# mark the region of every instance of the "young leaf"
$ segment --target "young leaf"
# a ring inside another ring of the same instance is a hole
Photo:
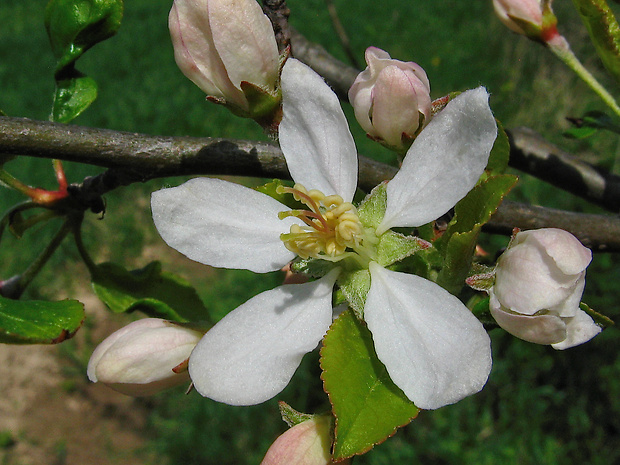
[[[334,460],[340,460],[364,453],[394,434],[398,428],[407,424],[418,415],[419,410],[390,379],[384,366],[377,358],[372,341],[371,332],[349,309],[342,313],[332,325],[325,337],[321,351],[321,364],[324,389],[328,394],[336,420],[333,456]]]
[[[96,44],[114,35],[119,28],[123,14],[123,0],[50,0],[45,11],[45,24],[53,51],[58,61],[57,66],[57,73],[61,73],[64,68],[70,66],[87,50]]]
[[[61,342],[73,336],[84,320],[84,311],[83,306],[80,302],[73,300],[66,300],[54,302],[42,301],[21,301],[0,297],[0,343],[19,344],[52,344]]]
[[[517,177],[510,175],[500,175],[490,177],[472,189],[455,207],[455,215],[444,235],[435,243],[444,257],[445,263],[436,282],[452,293],[458,293],[462,287],[471,266],[472,258],[479,233],[482,227],[491,217],[507,194],[517,181]]]
[[[129,271],[118,265],[111,263],[104,263],[97,266],[92,272],[92,286],[98,297],[115,313],[130,312],[139,310],[151,317],[157,317],[180,322],[209,320],[208,312],[195,290],[189,283],[180,277],[163,271],[159,262],[153,262],[141,269]]]
[[[591,39],[604,65],[609,72],[616,80],[620,82],[620,27],[612,11],[605,0],[573,0],[573,1],[587,28]]]
[[[52,109],[51,120],[56,122],[67,123],[75,118],[90,106],[97,96],[97,84],[93,79],[75,72],[75,76],[65,79],[57,81]]]
[[[115,34],[120,26],[123,13],[123,0],[50,0],[45,11],[45,24],[54,54],[57,59],[55,74],[56,90],[50,120],[65,123],[72,120],[85,110],[97,98],[97,86],[94,80],[85,76],[75,69],[75,61],[89,48]]]
[[[487,165],[485,169],[488,172],[494,174],[500,174],[504,173],[508,165],[510,153],[510,142],[502,124],[496,120],[498,129],[498,134],[491,151]]]

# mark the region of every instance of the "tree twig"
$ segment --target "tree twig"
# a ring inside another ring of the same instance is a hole
[[[581,160],[577,157],[561,149],[545,140],[542,136],[531,129],[522,127],[507,130],[510,141],[511,150],[510,155],[510,166],[535,176],[553,185],[585,199],[615,213],[620,213],[620,176],[604,172]]]
[[[344,51],[353,67],[360,68],[360,66],[354,53],[351,46],[350,40],[340,19],[333,0],[325,0],[327,8],[332,24]]]
[[[82,203],[89,208],[93,199],[118,187],[155,178],[184,175],[237,175],[270,178],[291,179],[280,148],[270,143],[208,138],[164,137],[84,127],[20,118],[0,117],[0,154],[32,156],[42,158],[59,159],[105,167],[110,169],[101,175],[86,179],[81,185],[73,186],[73,194],[83,199]],[[504,202],[487,227],[490,232],[510,234],[514,226],[523,229],[546,227],[558,227],[570,231],[594,250],[610,252],[620,251],[620,218],[615,216],[589,215]],[[391,179],[396,172],[395,168],[361,156],[359,167],[359,188],[368,191],[384,180]]]
[[[282,53],[290,44],[290,30],[288,20],[290,14],[290,10],[286,4],[286,0],[263,0],[263,10],[270,20],[273,27],[279,52]]]

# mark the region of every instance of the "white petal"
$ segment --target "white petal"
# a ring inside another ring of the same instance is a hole
[[[458,299],[436,284],[418,276],[390,271],[371,261],[371,284],[364,311],[364,318],[372,332],[376,353],[385,366],[392,380],[417,407],[424,409],[435,409],[458,401],[481,390],[487,380],[491,367],[491,357],[490,340],[482,325]]]
[[[240,185],[213,178],[195,178],[177,187],[159,190],[152,194],[151,203],[153,218],[156,228],[166,243],[191,259],[210,266],[250,270],[256,272],[265,272],[279,270],[294,257],[293,253],[286,249],[279,235],[290,231],[291,224],[297,220],[289,218],[278,220],[278,212],[288,210],[286,206],[266,195]]]
[[[302,63],[293,59],[288,59],[283,69],[281,82],[283,99],[283,117],[279,127],[279,139],[281,148],[285,156],[289,170],[295,182],[303,184],[307,189],[317,189],[328,195],[338,194],[346,201],[351,201],[355,192],[357,183],[357,152],[345,117],[337,97],[319,75]]]
[[[387,191],[387,206],[384,220],[376,232],[381,233],[393,227],[413,227],[428,223],[444,214],[472,189],[483,172],[497,134],[497,126],[488,104],[488,93],[481,87],[463,93],[450,102],[442,111],[435,116],[414,142],[407,154],[400,170],[388,184]]]
[[[183,73],[208,95],[231,99],[243,108],[247,106],[242,93],[230,80],[225,67],[215,47],[209,19],[209,6],[203,2],[189,1],[175,1],[169,15],[169,27],[175,55],[175,60]]]
[[[276,41],[271,22],[263,12],[259,3],[254,0],[229,0],[225,1],[215,0],[210,2],[208,7],[210,26],[212,30],[213,40],[232,83],[239,89],[241,81],[247,81],[272,91],[278,76],[279,68],[279,56]]]
[[[563,341],[556,344],[552,344],[553,349],[562,350],[579,345],[588,341],[601,332],[602,328],[596,324],[592,318],[586,313],[580,310],[574,317],[565,319],[567,332],[567,338]]]
[[[228,314],[209,331],[198,344],[190,356],[189,371],[195,387],[200,394],[211,399],[233,405],[251,405],[263,402],[278,394],[287,385],[305,354],[315,349],[332,322],[332,290],[339,270],[334,270],[318,281],[302,284],[285,285],[259,294]]]
[[[513,313],[503,310],[493,293],[491,293],[491,300],[490,311],[493,317],[502,328],[514,336],[529,342],[539,344],[552,344],[560,342],[566,339],[567,335],[567,329],[565,321],[557,315],[550,314],[532,315]]]
[[[592,254],[591,250],[583,246],[579,240],[572,234],[564,230],[553,228],[543,228],[543,229],[524,231],[520,232],[517,237],[520,243],[528,240],[540,244],[541,249],[545,251],[555,262],[558,268],[565,274],[578,274],[586,269],[590,263],[592,258]]]

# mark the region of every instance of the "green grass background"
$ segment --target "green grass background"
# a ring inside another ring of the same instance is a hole
[[[620,464],[620,340],[617,329],[609,329],[586,345],[562,352],[522,342],[498,330],[492,331],[494,364],[488,384],[480,394],[438,411],[426,412],[383,444],[354,462],[360,464]],[[605,133],[581,142],[564,138],[565,117],[604,107],[586,86],[541,47],[509,32],[494,17],[490,1],[398,0],[379,3],[367,0],[334,0],[360,63],[366,46],[374,45],[389,51],[394,58],[419,62],[428,72],[434,97],[480,85],[488,86],[495,115],[508,127],[531,126],[547,138],[601,166],[617,171],[618,140]],[[75,124],[154,134],[266,139],[254,123],[231,116],[225,109],[206,103],[203,94],[176,69],[167,29],[167,15],[171,1],[128,0],[120,33],[87,53],[76,66],[99,82],[99,98]],[[286,427],[277,414],[276,400],[250,408],[230,407],[193,395],[184,396],[180,390],[154,397],[148,433],[151,446],[170,465],[259,463],[269,445]],[[3,0],[0,6],[0,106],[8,115],[47,119],[51,105],[54,63],[43,25],[44,0]],[[178,184],[182,179],[165,179],[124,188],[108,195],[105,220],[89,219],[85,227],[85,240],[94,257],[136,267],[146,265],[146,250],[165,250],[149,218],[148,193],[162,186]],[[215,271],[193,265],[171,251],[161,258],[174,262],[170,267],[192,281],[214,316],[219,317],[258,292],[277,285],[280,275],[257,276],[249,272]],[[86,273],[72,244],[65,243],[29,289],[27,298],[55,298],[61,288],[63,295],[74,295],[74,275]],[[594,308],[618,318],[620,267],[617,255],[597,255],[588,273],[585,301]],[[292,25],[337,56],[345,59],[322,0],[289,0]],[[289,386],[279,397],[299,410],[314,411],[327,405],[318,377],[316,355],[308,355]],[[5,236],[0,251],[0,278],[5,279],[23,270],[58,225],[53,224],[32,230],[21,241]],[[605,75],[571,2],[555,2],[561,29],[585,64],[616,94],[618,89]],[[524,175],[510,198],[579,211],[599,211],[582,201]],[[49,160],[21,159],[6,165],[10,172],[31,184],[54,188]],[[361,153],[385,159],[389,154],[366,139],[353,119],[349,119]],[[98,172],[97,168],[67,164],[68,176],[73,183]],[[3,210],[23,199],[5,188],[0,195]],[[505,245],[506,238],[486,238],[491,249]]]

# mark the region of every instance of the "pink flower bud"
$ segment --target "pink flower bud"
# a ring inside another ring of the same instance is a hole
[[[374,47],[369,47],[366,51],[365,56],[368,66],[356,79],[349,91],[349,99],[354,109],[356,119],[369,136],[399,153],[405,153],[415,138],[431,118],[430,84],[424,70],[415,63],[391,59],[389,53]]]
[[[276,439],[267,452],[265,457],[260,465],[327,465],[332,464],[330,452],[332,442],[331,431],[332,418],[328,416],[316,416],[292,427]],[[349,461],[339,462],[344,465]]]
[[[495,282],[490,291],[490,312],[500,326],[515,336],[530,342],[542,344],[550,344],[557,349],[564,349],[586,342],[600,332],[601,328],[578,306],[585,286],[585,271],[591,260],[591,251],[583,246],[572,234],[560,229],[550,228],[520,232],[516,234],[507,250],[499,258],[495,274]]]
[[[274,34],[271,23],[255,0],[175,0],[169,15],[169,26],[177,64],[183,73],[208,95],[211,100],[225,104],[238,113],[252,116],[253,108],[246,95],[250,96],[253,101],[257,99],[257,93],[264,92],[266,98],[270,97],[279,103],[277,84],[279,78],[280,60]],[[258,106],[264,105],[264,99],[259,99]]]
[[[87,372],[89,379],[94,382],[101,382],[122,393],[135,396],[146,396],[174,386],[190,382],[187,370],[173,370],[189,358],[190,353],[201,338],[203,333],[177,325],[162,319],[146,318],[131,323],[110,335],[95,349],[89,361]]]
[[[548,42],[551,38],[558,35],[556,26],[557,20],[551,9],[551,0],[493,0],[494,9],[500,20],[510,29],[515,32],[526,36],[532,39],[544,42]]]

